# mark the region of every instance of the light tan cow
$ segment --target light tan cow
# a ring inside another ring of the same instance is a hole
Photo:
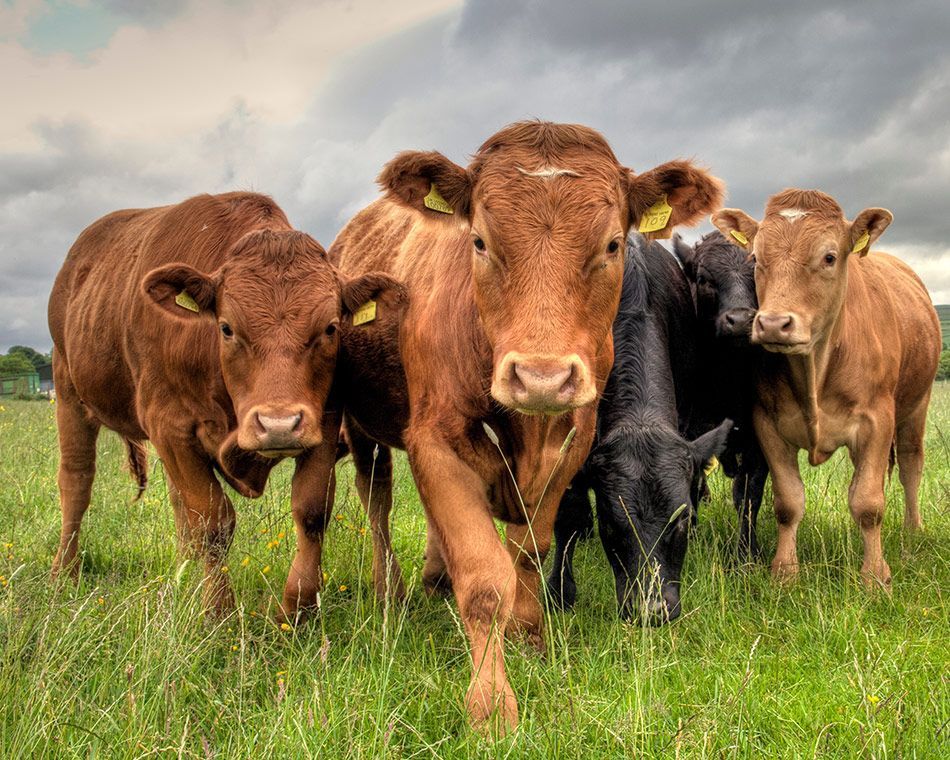
[[[804,448],[813,467],[826,461],[841,445],[848,448],[855,469],[848,496],[851,514],[862,530],[864,543],[862,575],[866,583],[890,584],[891,574],[881,548],[881,526],[885,503],[884,484],[894,446],[905,497],[905,527],[919,528],[918,492],[924,458],[923,441],[927,409],[941,347],[939,321],[923,283],[905,263],[887,254],[868,251],[892,220],[890,211],[869,207],[849,222],[834,199],[819,191],[788,189],[770,198],[761,223],[739,210],[725,209],[713,215],[714,225],[753,253],[759,309],[753,324],[752,340],[771,352],[760,373],[754,425],[772,474],[778,542],[771,573],[778,578],[794,577],[798,570],[796,534],[804,513],[805,497],[796,454]]]

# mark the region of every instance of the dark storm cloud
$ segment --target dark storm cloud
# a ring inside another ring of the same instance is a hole
[[[509,121],[531,117],[587,123],[604,132],[623,162],[639,171],[674,157],[695,157],[728,182],[730,204],[760,215],[767,196],[786,186],[819,187],[836,196],[850,216],[871,204],[891,208],[897,218],[881,241],[922,262],[950,256],[950,220],[945,210],[950,193],[950,8],[943,3],[750,3],[508,2],[484,0],[360,50],[339,62],[298,123],[277,128],[240,105],[184,144],[99,144],[90,127],[61,126],[42,135],[49,149],[32,156],[0,156],[0,348],[10,343],[49,344],[42,316],[51,276],[81,227],[112,208],[170,202],[201,191],[247,188],[273,193],[295,224],[328,244],[349,216],[377,195],[374,179],[383,163],[403,148],[438,149],[463,165],[484,138]],[[924,276],[938,300],[950,300],[950,271],[930,264]]]

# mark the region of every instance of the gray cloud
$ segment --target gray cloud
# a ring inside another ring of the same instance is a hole
[[[171,202],[199,192],[244,187],[272,193],[295,223],[328,244],[348,217],[376,195],[374,178],[385,161],[404,148],[438,149],[463,164],[484,138],[509,121],[530,117],[587,123],[604,132],[622,161],[640,170],[677,156],[696,157],[729,183],[729,203],[759,215],[769,194],[787,186],[819,187],[836,196],[849,215],[870,204],[891,207],[897,219],[883,240],[919,266],[938,301],[950,301],[950,282],[933,263],[950,259],[950,221],[945,213],[950,191],[950,58],[950,8],[936,2],[890,4],[874,2],[765,4],[686,2],[643,7],[625,2],[534,2],[523,4],[483,0],[357,51],[338,62],[297,123],[276,126],[240,102],[200,133],[163,144],[129,139],[102,145],[90,123],[48,124],[40,128],[43,152],[0,156],[0,347],[13,343],[50,344],[45,329],[45,294],[68,246],[84,225],[113,208]]]

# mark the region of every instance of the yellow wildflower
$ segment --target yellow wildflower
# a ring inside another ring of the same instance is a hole
[[[271,569],[271,565],[265,565],[262,569],[261,573],[265,574],[269,573]]]
[[[100,596],[97,601],[98,605],[103,606],[105,602],[104,597]]]
[[[229,566],[225,565],[221,566],[221,572],[225,574],[227,574],[229,571]]]
[[[281,540],[285,538],[285,533],[284,531],[280,531],[277,535],[277,539]]]
[[[288,623],[285,622],[280,624],[280,629],[285,632],[288,632],[293,629],[291,627]]]
[[[876,705],[880,700],[879,696],[873,695],[867,695],[867,698],[868,702],[872,705]]]
[[[248,566],[250,562],[250,558],[246,556],[242,559],[241,564],[242,567],[246,567]]]
[[[237,652],[239,648],[237,644],[231,646],[231,651],[233,652]]]
[[[345,592],[347,590],[347,586],[345,584],[341,584],[339,587],[339,591],[341,592]]]

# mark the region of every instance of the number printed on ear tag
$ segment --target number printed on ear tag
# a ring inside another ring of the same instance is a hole
[[[868,245],[869,239],[869,232],[864,232],[860,238],[856,241],[852,249],[852,253],[857,253],[863,249]]]
[[[672,208],[667,202],[667,195],[663,194],[658,201],[646,210],[641,218],[638,231],[642,233],[658,232],[662,230],[667,226],[672,212]]]
[[[376,314],[377,302],[374,300],[370,300],[358,308],[353,314],[353,325],[357,326],[371,322],[376,319]]]
[[[425,196],[423,200],[426,207],[435,211],[446,214],[454,214],[454,210],[451,206],[439,192],[436,187],[435,183],[431,183],[429,193]]]

